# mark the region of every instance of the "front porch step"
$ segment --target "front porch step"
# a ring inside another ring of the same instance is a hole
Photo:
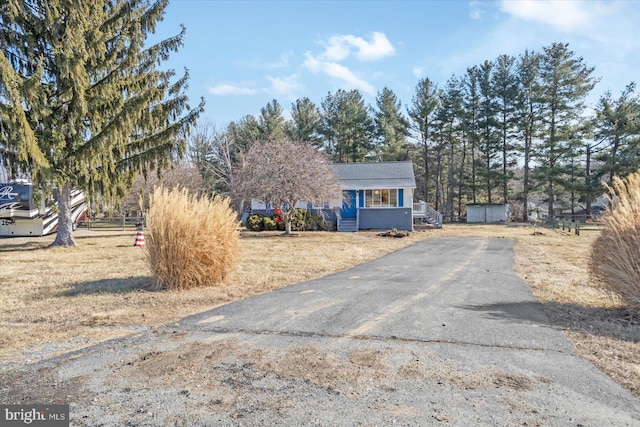
[[[428,223],[432,225],[436,228],[442,228],[442,223],[435,219],[427,215],[421,219],[423,220],[421,221]]]
[[[357,222],[355,218],[351,219],[352,218],[348,218],[344,219],[341,219],[338,224],[338,231],[341,232],[357,232],[358,230],[357,226]]]
[[[432,225],[436,228],[442,228],[443,221],[443,217],[441,213],[431,208],[427,203],[423,201],[418,202],[413,204],[413,215],[414,219],[418,219],[424,223],[428,223]]]

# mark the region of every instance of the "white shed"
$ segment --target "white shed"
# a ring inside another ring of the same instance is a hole
[[[511,210],[509,204],[466,204],[467,214],[467,223],[492,223],[505,222],[509,221]]]

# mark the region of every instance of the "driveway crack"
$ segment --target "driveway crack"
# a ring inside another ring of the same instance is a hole
[[[547,352],[569,355],[575,355],[570,351],[540,347],[482,343],[454,340],[432,339],[400,337],[393,335],[389,336],[354,334],[334,334],[318,332],[298,331],[291,331],[260,329],[234,328],[214,327],[216,328],[197,328],[199,331],[223,334],[241,334],[257,336],[264,335],[280,336],[302,338],[318,338],[363,341],[397,342],[426,344],[435,344],[454,345],[474,347],[494,349],[500,349],[524,351]]]

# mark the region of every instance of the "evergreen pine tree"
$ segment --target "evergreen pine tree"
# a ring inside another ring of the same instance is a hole
[[[518,96],[516,106],[516,125],[521,143],[515,147],[521,155],[523,163],[523,189],[522,193],[523,217],[524,222],[529,219],[529,194],[532,187],[530,178],[531,166],[531,161],[533,153],[533,142],[539,131],[541,120],[540,114],[541,88],[539,77],[540,69],[540,55],[527,50],[519,57],[517,65]]]
[[[508,55],[500,55],[495,62],[495,69],[492,75],[492,79],[493,91],[495,95],[497,112],[496,126],[499,133],[501,156],[502,175],[501,180],[503,204],[509,203],[509,195],[508,186],[509,180],[512,174],[512,169],[515,164],[513,153],[514,152],[515,112],[517,96],[517,77],[515,71],[515,58]]]
[[[500,137],[496,125],[496,118],[497,108],[493,85],[491,83],[494,63],[490,61],[485,61],[478,69],[478,78],[480,101],[480,107],[478,113],[479,143],[478,145],[479,157],[476,168],[479,179],[483,181],[487,203],[493,203],[493,192],[502,182],[501,164],[499,159],[500,145]]]
[[[378,148],[381,160],[390,161],[408,160],[410,148],[407,139],[409,132],[409,124],[407,120],[403,115],[401,111],[401,103],[393,91],[386,87],[382,91],[378,93],[376,100],[377,108],[374,119],[376,128],[375,132],[378,139]]]
[[[361,93],[357,90],[346,91],[341,89],[333,94],[329,93],[322,101],[322,112],[323,120],[321,128],[321,133],[325,139],[327,152],[332,156],[334,162],[357,162],[366,160],[371,157],[373,148],[372,141],[374,129],[374,125]]]
[[[627,162],[637,156],[627,154],[637,152],[640,133],[640,97],[634,96],[636,84],[632,82],[623,90],[617,99],[613,99],[611,92],[607,91],[600,99],[596,107],[596,115],[595,119],[596,129],[595,139],[603,145],[606,150],[605,155],[600,157],[604,164],[600,175],[605,175],[609,182],[616,176],[625,175],[636,171],[640,165],[636,162]]]
[[[428,78],[421,78],[417,85],[412,100],[412,104],[408,109],[408,113],[412,123],[411,127],[417,135],[417,139],[420,145],[423,175],[423,180],[422,192],[423,196],[427,202],[431,202],[430,191],[430,147],[432,143],[432,125],[434,113],[438,106],[439,102],[436,85]]]
[[[545,186],[548,199],[548,206],[549,218],[554,218],[554,201],[560,190],[564,189],[567,179],[567,168],[568,162],[576,153],[572,150],[575,146],[571,144],[571,140],[577,126],[581,126],[581,114],[584,108],[583,100],[592,89],[597,81],[591,76],[594,69],[586,65],[582,57],[576,57],[573,51],[569,50],[568,44],[556,43],[544,48],[541,63],[541,69],[540,74],[543,93],[542,102],[543,109],[542,114],[544,126],[542,143],[537,147],[536,159],[539,164],[537,175],[540,182]]]
[[[298,141],[305,141],[309,142],[317,149],[321,148],[322,144],[322,140],[319,132],[322,122],[322,118],[318,108],[308,97],[296,100],[292,105],[291,112],[292,120],[288,127],[291,138]]]
[[[2,142],[11,160],[13,173],[28,176],[38,188],[52,192],[59,208],[59,225],[54,245],[74,245],[69,202],[72,188],[77,188],[113,201],[122,196],[136,174],[165,166],[172,158],[184,154],[186,133],[203,108],[190,109],[184,90],[188,81],[188,73],[176,79],[174,70],[161,70],[156,68],[183,44],[184,30],[176,36],[147,47],[146,40],[162,19],[169,0],[114,0],[106,3],[92,0],[67,1],[57,0],[7,0],[0,7],[0,119],[2,123]]]

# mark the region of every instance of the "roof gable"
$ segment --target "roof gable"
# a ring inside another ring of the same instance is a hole
[[[390,188],[415,188],[416,186],[412,162],[410,161],[403,161],[401,162],[350,163],[339,163],[333,165],[343,190],[371,189]]]

